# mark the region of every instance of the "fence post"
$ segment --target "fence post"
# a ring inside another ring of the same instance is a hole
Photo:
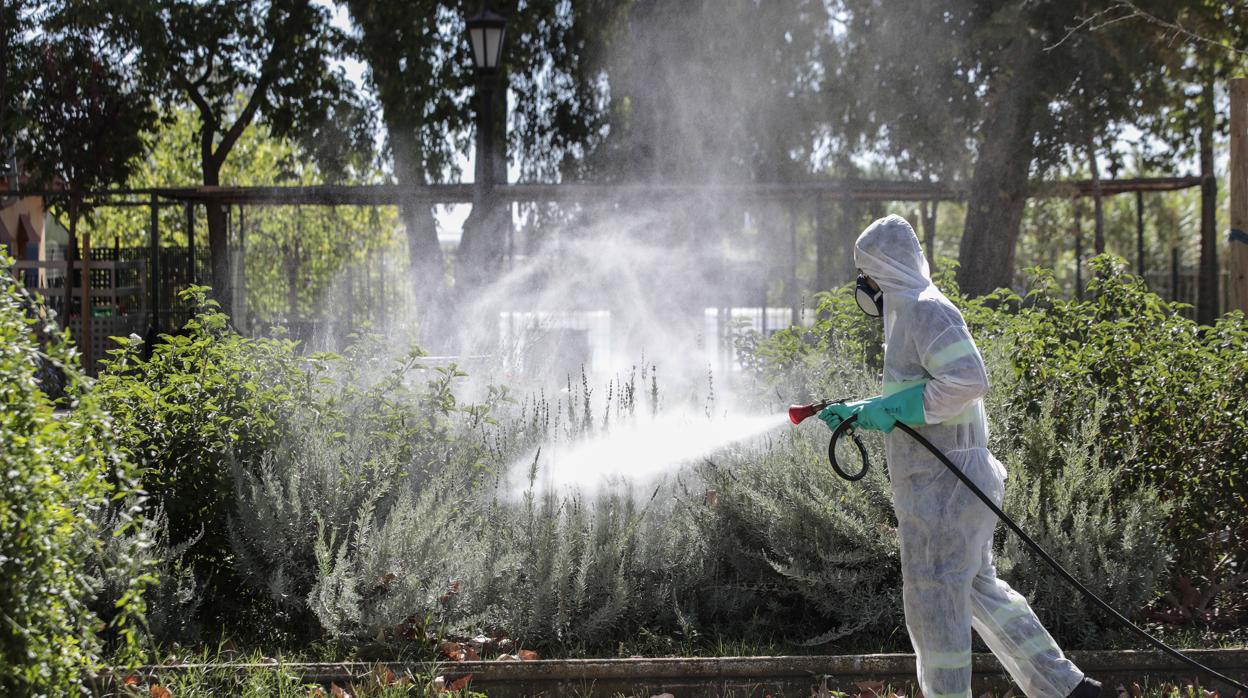
[[[82,361],[84,370],[90,375],[95,375],[94,367],[91,330],[92,311],[90,298],[91,294],[90,262],[91,256],[90,233],[84,231],[81,241],[82,252],[81,261],[80,317],[81,323],[79,342],[79,347],[82,353]]]
[[[191,285],[197,285],[197,277],[195,247],[194,212],[194,204],[188,200],[185,205],[187,242],[188,250],[188,263],[189,271],[187,277]]]
[[[1075,294],[1076,300],[1083,300],[1082,266],[1083,242],[1082,219],[1082,208],[1081,201],[1075,199],[1074,217],[1075,233]]]
[[[802,306],[800,293],[798,287],[798,272],[797,239],[798,235],[797,202],[795,201],[790,208],[788,213],[789,241],[788,277],[786,285],[786,289],[791,313],[791,326],[799,326],[801,322],[801,316]]]
[[[1230,225],[1228,257],[1228,310],[1238,309],[1248,314],[1248,78],[1237,78],[1230,81],[1230,148],[1229,185]]]
[[[152,315],[151,326],[154,331],[153,336],[161,330],[160,321],[161,304],[160,299],[160,260],[158,211],[157,196],[154,192],[150,194],[150,206],[149,253],[150,257],[149,262],[151,278],[150,287]]]
[[[1137,275],[1144,279],[1146,272],[1145,245],[1145,232],[1143,198],[1143,192],[1137,189],[1136,197],[1137,231],[1136,229]]]
[[[1175,301],[1180,301],[1179,287],[1180,250],[1176,244],[1171,250],[1171,287],[1170,300]]]

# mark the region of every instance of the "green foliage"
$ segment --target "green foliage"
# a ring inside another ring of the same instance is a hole
[[[1069,434],[1090,417],[1096,404],[1103,407],[1100,441],[1105,464],[1122,468],[1124,488],[1143,483],[1154,485],[1179,504],[1171,524],[1183,545],[1184,563],[1204,572],[1225,553],[1234,554],[1243,566],[1248,564],[1243,555],[1248,531],[1248,407],[1248,361],[1248,327],[1241,313],[1227,313],[1212,327],[1202,327],[1180,315],[1177,307],[1151,294],[1139,279],[1125,272],[1123,261],[1106,256],[1092,261],[1095,276],[1085,302],[1055,299],[1050,278],[1039,273],[1034,287],[1016,314],[973,315],[967,319],[988,330],[988,336],[1008,344],[1018,378],[1011,399],[1003,408],[1017,419],[1037,415],[1045,394],[1060,395],[1054,406],[1054,429]],[[1006,425],[1008,433],[1019,434],[1017,426]]]
[[[737,446],[644,492],[612,484],[595,493],[545,490],[535,447],[579,440],[654,417],[661,403],[654,367],[595,392],[586,379],[551,401],[540,395],[514,402],[503,389],[489,389],[479,405],[460,401],[462,371],[427,366],[419,350],[398,355],[377,336],[356,337],[343,355],[298,355],[290,341],[245,339],[230,331],[221,312],[200,296],[201,313],[182,334],[168,337],[144,360],[136,343],[126,341],[99,382],[100,397],[128,422],[114,428],[129,451],[148,462],[150,488],[170,519],[161,563],[174,586],[158,605],[194,614],[199,584],[227,579],[233,623],[261,622],[271,638],[321,638],[390,655],[429,652],[426,637],[506,634],[525,646],[562,654],[701,652],[721,641],[852,650],[896,646],[900,637],[898,550],[880,443],[868,441],[876,467],[865,481],[851,485],[832,477],[824,462],[825,431],[805,427]],[[1211,447],[1207,433],[1163,407],[1169,399],[1160,368],[1184,362],[1200,364],[1205,374],[1182,373],[1187,411],[1207,409],[1201,402],[1242,389],[1242,367],[1214,350],[1243,350],[1242,330],[1229,325],[1201,332],[1104,260],[1090,301],[1054,299],[1047,276],[1024,298],[1006,292],[969,302],[941,279],[972,325],[988,366],[994,451],[1009,465],[1006,510],[1110,602],[1133,614],[1156,599],[1178,552],[1190,557],[1196,543],[1181,523],[1196,498],[1234,495],[1183,483],[1190,474],[1140,465],[1168,456],[1164,444],[1176,433]],[[858,396],[878,390],[878,322],[864,317],[845,290],[821,295],[816,325],[740,343],[754,387],[787,395]],[[1068,646],[1110,645],[1120,638],[1108,620],[1076,599],[1015,540],[999,539],[999,567]],[[1206,424],[1232,431],[1218,447],[1241,448],[1243,436],[1232,429],[1238,405],[1222,405],[1232,416],[1203,413]],[[198,563],[192,575],[179,563],[183,555]],[[223,581],[207,598],[226,599]]]
[[[329,316],[328,310],[340,310],[354,321],[379,307],[400,307],[403,282],[399,274],[391,272],[389,279],[380,279],[386,258],[393,255],[399,240],[395,207],[349,207],[302,208],[286,207],[247,207],[243,218],[233,220],[245,238],[245,254],[240,259],[245,311],[235,314],[258,327]],[[221,170],[222,181],[241,186],[315,185],[335,181],[333,176],[300,148],[296,140],[277,136],[266,124],[255,124],[242,132]],[[197,118],[193,109],[181,108],[170,112],[160,128],[146,137],[146,154],[125,184],[134,188],[193,186],[199,182],[199,153],[196,144]],[[150,211],[136,207],[104,207],[93,210],[83,226],[97,243],[143,248],[149,235]],[[162,239],[179,247],[188,246],[186,210],[177,206],[163,206],[157,213]],[[377,183],[381,175],[376,170],[362,167],[351,172],[348,183]],[[194,221],[199,259],[205,259],[204,217],[200,208]],[[353,296],[340,285],[354,281],[376,292],[371,298]]]
[[[155,124],[155,115],[147,99],[114,64],[115,57],[102,53],[100,45],[88,34],[68,32],[52,38],[36,49],[40,55],[30,105],[32,127],[18,151],[31,169],[34,180],[49,186],[58,180],[75,190],[88,190],[116,185],[127,178],[143,148],[142,134]]]
[[[705,470],[707,486],[715,491],[715,505],[698,516],[699,536],[713,564],[712,578],[704,581],[715,593],[705,595],[702,614],[722,635],[780,639],[786,643],[821,647],[886,643],[901,620],[899,554],[887,478],[882,467],[882,451],[872,439],[869,453],[876,467],[861,481],[852,484],[836,477],[826,465],[827,430],[805,429],[786,433],[770,445],[742,449]]]
[[[138,337],[118,338],[120,345],[98,379],[96,390],[103,407],[119,418],[115,430],[119,444],[131,458],[145,466],[144,484],[154,503],[169,514],[169,545],[177,546],[199,538],[189,555],[202,580],[212,579],[218,588],[230,589],[230,582],[219,574],[229,554],[228,523],[234,462],[253,462],[280,443],[287,430],[281,416],[286,405],[306,399],[311,387],[290,340],[248,339],[233,332],[213,301],[206,299],[203,288],[193,288],[186,296],[202,310],[177,334],[163,335],[145,359]]]
[[[134,696],[165,695],[152,687],[157,686],[179,698],[216,698],[221,695],[236,698],[312,698],[345,695],[360,698],[436,698],[441,695],[449,698],[470,697],[483,698],[483,694],[469,691],[448,691],[430,675],[393,670],[382,667],[352,681],[329,686],[301,680],[301,667],[292,666],[288,659],[267,657],[259,653],[241,656],[231,651],[205,652],[185,659],[191,668],[157,668],[144,675],[128,674],[113,679],[122,682],[128,677],[137,684],[130,689],[114,694],[103,688],[99,693],[105,695]],[[222,666],[230,663],[242,663],[246,668]]]
[[[419,363],[421,353],[415,350],[388,366],[376,337],[361,337],[344,358],[320,356],[311,363],[305,375],[312,388],[305,403],[286,405],[287,437],[257,461],[236,463],[230,531],[232,547],[240,574],[276,606],[305,623],[313,614],[332,635],[349,635],[366,626],[375,632],[374,612],[365,606],[383,596],[375,591],[377,580],[392,574],[394,593],[417,585],[428,598],[428,584],[445,585],[445,567],[453,564],[456,541],[451,532],[464,515],[461,499],[469,495],[479,472],[484,448],[472,431],[472,417],[481,417],[472,405],[460,405],[451,391],[455,380],[464,375],[453,368],[428,369]],[[419,603],[406,604],[402,617],[418,611]],[[382,540],[403,539],[392,546]]]
[[[816,387],[791,383],[793,379],[803,380],[814,377],[818,381],[843,381],[852,376],[878,372],[882,366],[882,323],[858,310],[850,285],[838,289],[816,293],[814,297],[817,321],[811,328],[796,326],[780,330],[764,341],[753,331],[737,335],[735,341],[743,367],[769,383],[779,383],[783,394],[794,395],[807,394],[809,388]],[[809,393],[824,396],[833,393]]]
[[[0,473],[0,603],[0,690],[6,695],[69,695],[80,688],[85,673],[97,667],[100,644],[95,632],[98,620],[87,608],[95,589],[82,572],[99,547],[112,541],[101,541],[92,512],[112,510],[113,531],[129,532],[137,525],[133,503],[138,493],[136,471],[113,441],[113,421],[76,366],[77,356],[66,339],[43,347],[34,340],[32,326],[7,269],[10,260],[0,257],[0,384]],[[117,591],[108,631],[123,642],[123,651],[137,647],[134,622],[143,609],[141,591],[150,578],[136,555],[137,536],[130,545],[118,545],[108,567],[128,582]],[[56,362],[67,378],[65,403],[69,411],[59,415],[36,381],[36,369],[44,361]]]
[[[88,607],[102,620],[117,616],[119,605],[133,585],[136,572],[148,575],[154,583],[145,589],[143,597],[143,649],[148,650],[173,643],[187,643],[199,640],[200,624],[199,612],[203,601],[202,584],[197,581],[186,557],[187,551],[197,542],[198,537],[174,546],[168,542],[167,518],[162,509],[147,511],[136,527],[123,513],[127,510],[111,507],[90,512],[100,543],[96,545],[84,571],[91,581],[93,593]]]
[[[1052,392],[1043,398],[1037,415],[1023,417],[1014,448],[1000,453],[1010,475],[1003,509],[1046,550],[1051,552],[1068,571],[1114,608],[1135,611],[1152,603],[1166,582],[1175,550],[1175,540],[1158,533],[1167,530],[1167,518],[1173,509],[1156,488],[1145,485],[1124,485],[1126,464],[1105,454],[1104,399],[1093,403],[1090,414],[1075,428],[1059,430],[1054,413],[1056,401]],[[1124,637],[1129,645],[1137,640],[1125,630],[1109,622],[1104,613],[1076,593],[1014,535],[1001,532],[999,571],[1030,601],[1048,629],[1065,643],[1103,648]]]
[[[218,184],[221,169],[242,132],[255,120],[263,120],[280,135],[301,138],[326,168],[339,173],[359,150],[368,151],[368,122],[345,75],[332,69],[329,62],[341,51],[345,37],[331,23],[327,8],[298,2],[237,2],[205,8],[191,2],[143,3],[104,1],[78,5],[71,21],[99,32],[104,43],[131,57],[137,81],[160,96],[162,103],[196,108],[200,126],[194,141],[202,145],[200,171],[204,184]],[[242,106],[236,104],[240,94],[248,95]]]

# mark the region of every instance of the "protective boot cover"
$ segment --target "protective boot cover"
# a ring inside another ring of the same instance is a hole
[[[1084,676],[1066,657],[1023,598],[996,575],[991,549],[996,516],[927,450],[899,429],[886,435],[887,460],[899,530],[905,617],[918,662],[918,679],[925,698],[970,696],[972,626],[1030,698],[1066,698]],[[988,436],[982,399],[987,390],[986,369],[959,310],[932,284],[927,263],[911,225],[901,217],[892,214],[871,224],[855,242],[857,267],[876,281],[884,293],[884,396],[926,380],[923,401],[926,425],[916,428],[999,505],[1004,493],[1005,468],[986,450]]]

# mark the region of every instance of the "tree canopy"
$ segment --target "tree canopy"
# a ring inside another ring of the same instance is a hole
[[[308,0],[230,0],[205,4],[188,0],[69,0],[66,21],[97,27],[122,55],[132,56],[131,67],[164,105],[193,105],[200,121],[197,136],[202,184],[213,186],[221,184],[221,168],[246,128],[260,120],[278,135],[300,138],[309,152],[323,160],[327,174],[342,174],[353,152],[369,144],[368,116],[361,108],[353,87],[333,62],[343,51],[344,36],[330,25],[328,8]],[[229,310],[230,269],[225,215],[220,205],[207,206],[208,240],[212,256],[212,282],[225,308]]]
[[[876,0],[721,1],[497,0],[493,2],[344,0],[338,8],[306,0],[232,0],[204,5],[190,0],[63,0],[52,13],[21,3],[5,5],[6,16],[58,26],[70,21],[97,31],[125,74],[166,114],[190,106],[198,116],[195,140],[202,184],[225,184],[223,165],[246,129],[258,124],[298,145],[326,181],[342,181],[367,168],[374,143],[384,143],[383,171],[397,183],[413,185],[459,181],[482,109],[464,35],[464,17],[485,7],[509,18],[500,90],[495,91],[492,128],[504,154],[485,166],[504,178],[511,164],[525,181],[655,182],[802,181],[869,170],[882,176],[969,185],[958,281],[972,294],[1012,283],[1019,228],[1031,180],[1086,163],[1096,177],[1103,157],[1117,167],[1125,131],[1145,133],[1146,144],[1134,150],[1142,168],[1206,155],[1223,125],[1210,121],[1216,92],[1205,88],[1243,69],[1247,41],[1241,7],[1213,0],[1076,0],[1039,4],[1015,0],[957,0],[903,5]],[[442,302],[500,258],[503,236],[479,233],[471,223],[453,260],[445,259],[431,207],[415,201],[401,209],[418,305]],[[221,207],[207,207],[214,286],[229,286],[226,227]],[[30,62],[6,61],[5,89],[21,84]],[[21,133],[21,114],[7,106],[0,109],[5,134]],[[363,64],[363,84],[353,84],[342,69],[345,58]],[[0,51],[30,39],[7,23]],[[850,215],[835,225],[855,225]]]

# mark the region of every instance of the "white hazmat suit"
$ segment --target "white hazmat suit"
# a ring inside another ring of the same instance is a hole
[[[919,683],[925,698],[961,698],[970,695],[972,626],[1030,698],[1066,698],[1080,683],[1084,674],[1068,660],[1021,595],[996,576],[991,547],[997,517],[931,453],[900,429],[886,435],[887,460],[899,530],[905,618],[917,659]],[[892,214],[871,224],[855,242],[855,264],[883,290],[884,351],[883,396],[926,381],[922,401],[925,425],[915,427],[1000,506],[1004,491],[1005,469],[987,449],[987,428],[982,401],[988,387],[984,364],[958,309],[932,284],[927,263],[910,223]]]

